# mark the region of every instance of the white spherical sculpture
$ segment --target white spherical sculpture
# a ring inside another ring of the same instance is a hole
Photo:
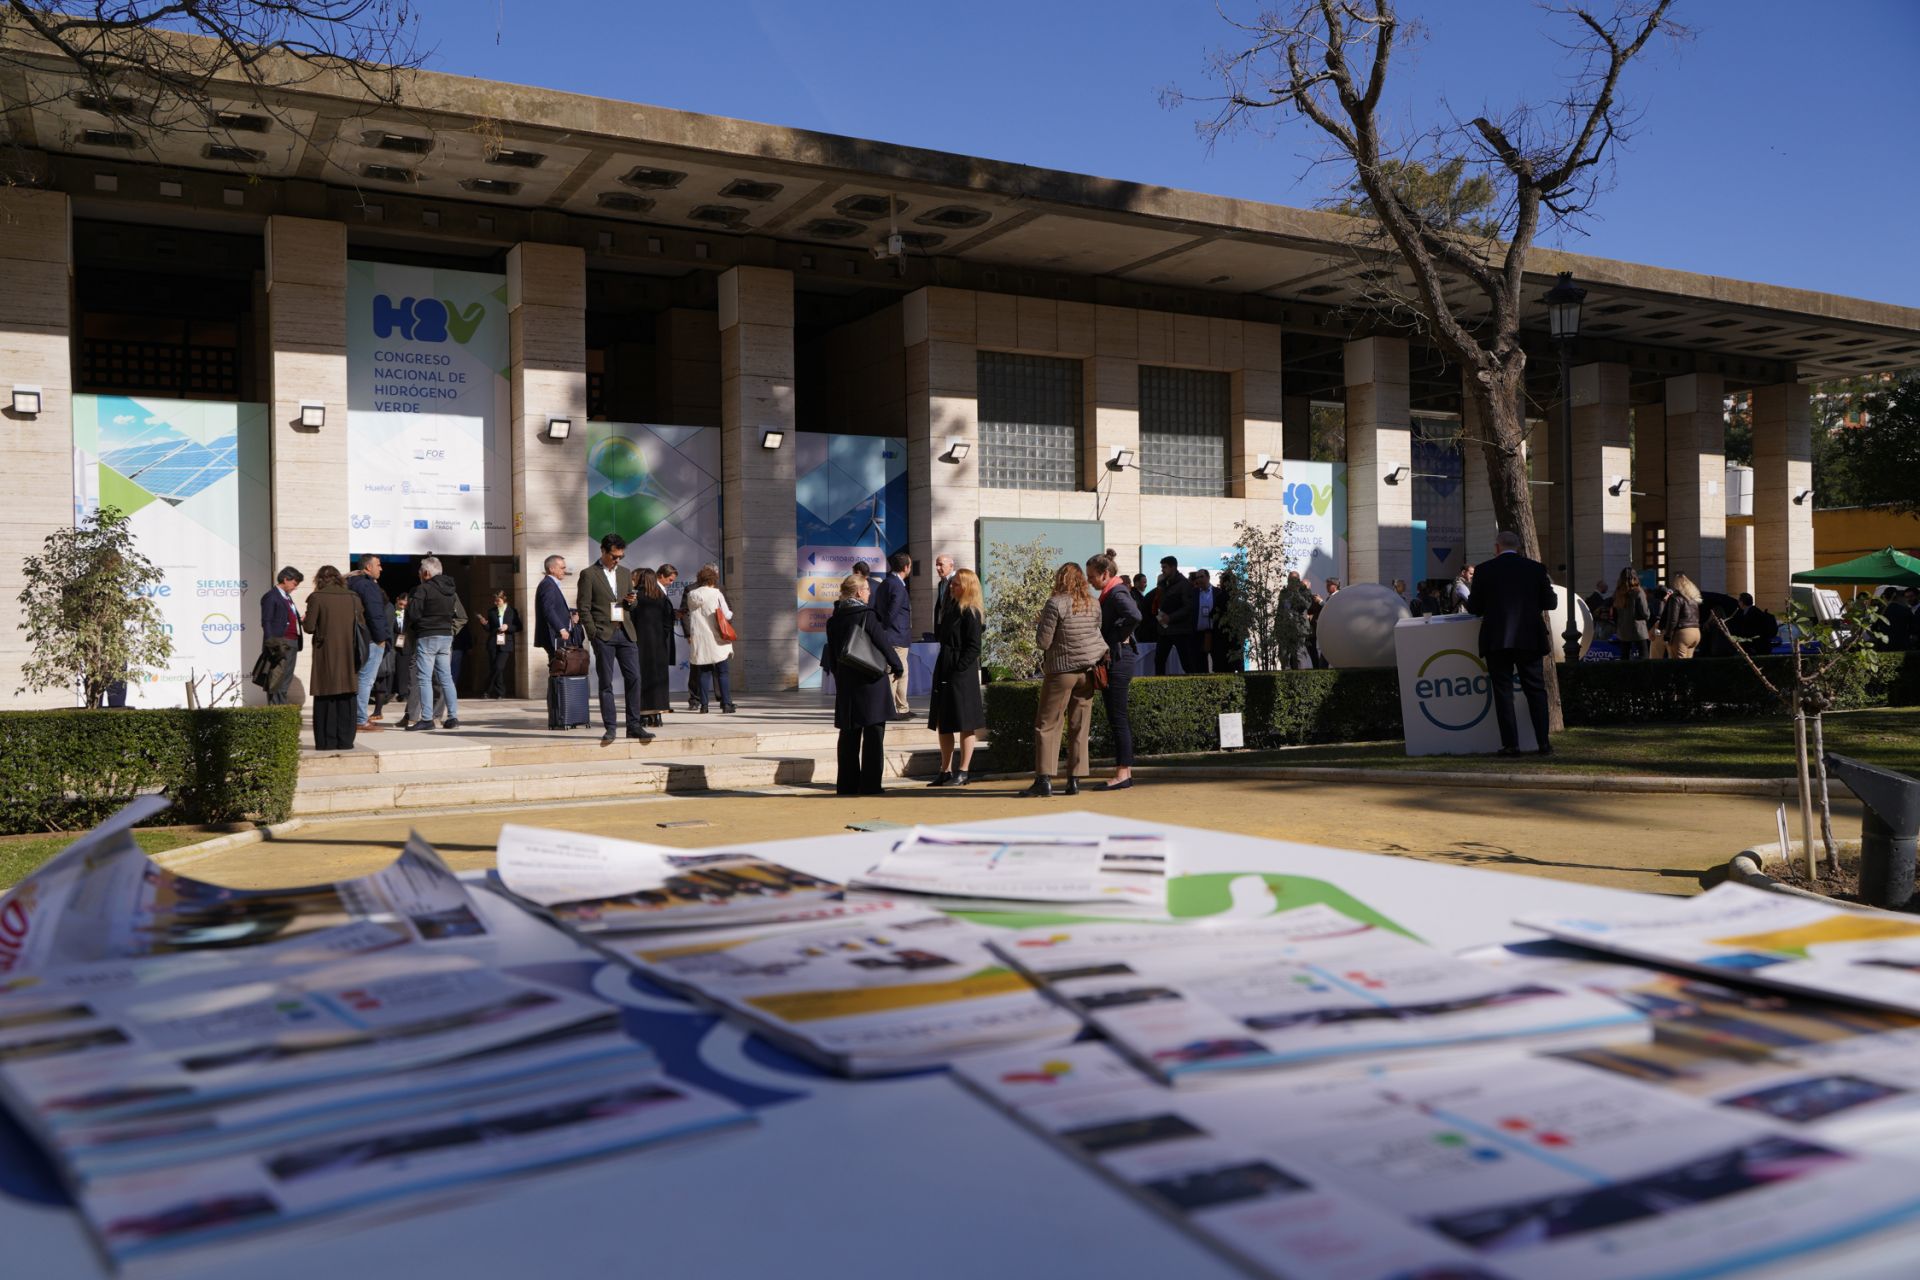
[[[1363,583],[1346,587],[1327,599],[1318,618],[1317,641],[1319,651],[1332,668],[1393,667],[1396,661],[1394,635],[1395,624],[1411,615],[1407,604],[1388,585]]]
[[[1566,628],[1567,613],[1566,609],[1567,599],[1566,588],[1556,583],[1554,588],[1559,605],[1549,615],[1549,630],[1554,658],[1558,659],[1564,643],[1562,638]],[[1584,659],[1593,641],[1595,633],[1595,623],[1592,611],[1584,597],[1575,595],[1576,615],[1581,631],[1579,658]]]

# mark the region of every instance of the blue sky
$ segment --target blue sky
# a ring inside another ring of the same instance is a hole
[[[1327,195],[1335,173],[1312,163],[1318,144],[1299,126],[1229,140],[1209,151],[1194,133],[1199,108],[1163,109],[1158,91],[1167,84],[1205,93],[1205,54],[1232,36],[1209,0],[977,0],[963,5],[755,0],[701,4],[635,0],[416,0],[432,69],[1285,204],[1314,205]],[[1564,247],[1615,258],[1920,306],[1920,74],[1920,0],[1825,0],[1810,17],[1805,0],[1681,0],[1676,11],[1696,34],[1681,46],[1660,45],[1628,74],[1627,94],[1643,116],[1596,215]],[[1445,99],[1462,115],[1552,91],[1566,22],[1522,0],[1400,0],[1430,28],[1424,46],[1398,69],[1388,93],[1400,118],[1434,122]]]

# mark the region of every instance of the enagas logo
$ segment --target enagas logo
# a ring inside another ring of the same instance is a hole
[[[212,644],[218,645],[227,643],[232,637],[244,631],[244,624],[234,620],[222,613],[214,612],[204,616],[200,629],[203,639]]]
[[[1420,666],[1414,689],[1421,713],[1433,725],[1447,731],[1466,731],[1480,723],[1492,708],[1491,685],[1484,660],[1470,651],[1447,648],[1432,655]]]
[[[0,974],[11,973],[25,956],[32,916],[33,885],[24,885],[0,906]]]

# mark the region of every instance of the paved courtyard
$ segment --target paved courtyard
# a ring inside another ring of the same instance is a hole
[[[957,794],[896,781],[884,797],[848,800],[814,788],[772,788],[756,793],[664,795],[599,803],[496,811],[424,811],[403,816],[310,822],[283,838],[208,855],[185,849],[167,861],[208,879],[249,887],[306,883],[360,874],[383,864],[415,828],[458,869],[491,866],[500,825],[509,822],[558,827],[687,848],[830,834],[858,821],[949,824],[1079,808],[1157,821],[1666,894],[1697,893],[1701,874],[1747,846],[1772,839],[1776,801],[1747,796],[1623,794],[1590,790],[1512,792],[1421,784],[1336,784],[1263,780],[1151,780],[1129,791],[1040,801],[1017,797],[1025,778],[977,785]],[[1857,833],[1859,810],[1848,805],[1835,813],[1838,834]]]

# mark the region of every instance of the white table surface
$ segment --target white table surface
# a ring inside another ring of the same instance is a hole
[[[739,1030],[631,987],[626,969],[596,961],[593,988],[694,1028],[703,1062],[741,1081],[811,1096],[758,1108],[759,1126],[482,1189],[457,1205],[273,1247],[271,1240],[190,1267],[195,1280],[357,1280],[522,1277],[834,1277],[982,1278],[1215,1280],[1244,1274],[940,1074],[847,1082],[749,1055]],[[1246,871],[1320,877],[1446,950],[1536,936],[1509,923],[1524,911],[1613,908],[1640,896],[1623,891],[1049,808],[1045,815],[968,825],[1007,830],[1160,830],[1171,836],[1182,873]],[[51,1280],[108,1275],[75,1212],[27,1202],[0,1191],[0,1276]],[[850,833],[745,846],[815,875],[838,880],[868,867],[896,833]],[[1911,1277],[1919,1267],[1913,1235],[1844,1258],[1825,1256],[1767,1276]],[[482,908],[521,960],[579,963],[575,945],[484,891]]]

